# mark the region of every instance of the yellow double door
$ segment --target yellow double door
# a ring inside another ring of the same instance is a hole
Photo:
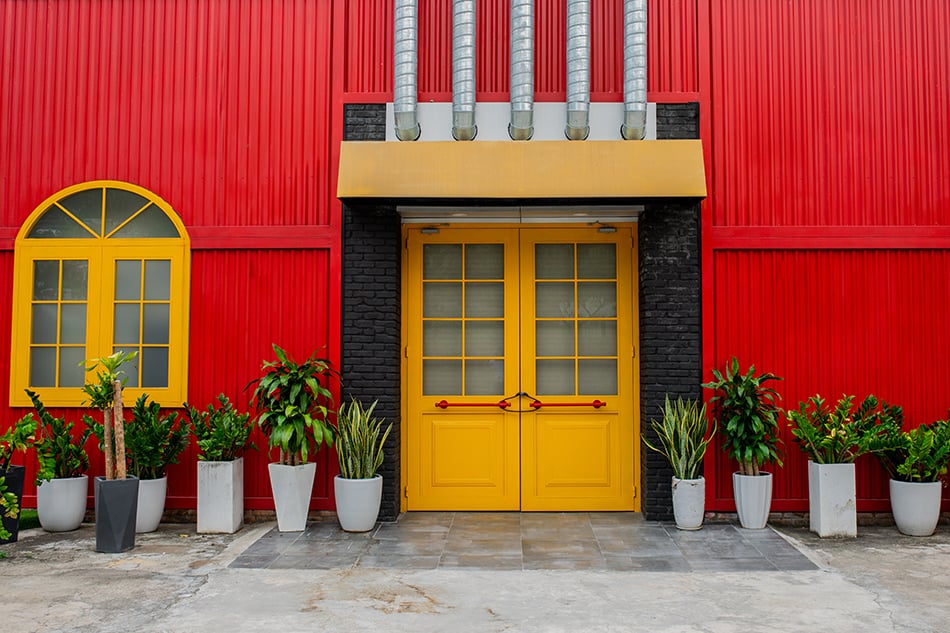
[[[468,510],[579,511],[639,509],[635,486],[637,421],[636,409],[634,232],[632,227],[571,228],[406,228],[404,334],[406,338],[404,448],[406,510]]]

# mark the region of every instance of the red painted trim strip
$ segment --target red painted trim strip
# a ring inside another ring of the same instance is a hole
[[[188,227],[192,250],[247,249],[322,249],[334,247],[339,237],[339,228],[324,226],[237,226],[215,227]]]
[[[870,250],[950,249],[950,226],[858,226],[800,227],[713,227],[706,230],[704,237],[712,250],[816,250],[820,249],[835,250],[845,250],[849,249]]]

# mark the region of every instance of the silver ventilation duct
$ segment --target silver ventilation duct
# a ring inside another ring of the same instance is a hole
[[[475,0],[453,0],[453,42],[452,61],[453,73],[452,77],[453,91],[452,117],[453,121],[452,135],[457,140],[471,140],[475,138],[477,131],[475,120],[476,86],[475,77]]]
[[[647,118],[647,0],[624,0],[624,121],[621,128],[621,134],[625,140],[641,140],[645,138]]]
[[[534,82],[534,0],[511,0],[510,67],[510,104],[511,110],[509,128],[509,136],[514,140],[528,140],[533,136]]]
[[[571,140],[585,140],[590,133],[589,120],[590,96],[590,0],[568,0],[567,7],[567,122],[565,130],[566,137]]]
[[[415,141],[421,136],[421,128],[417,119],[417,39],[417,0],[395,0],[394,25],[394,112],[396,137],[401,141]]]

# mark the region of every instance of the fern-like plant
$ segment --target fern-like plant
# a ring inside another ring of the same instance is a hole
[[[336,433],[337,437],[336,446],[340,469],[340,477],[347,479],[370,479],[375,477],[383,461],[383,447],[392,427],[392,423],[383,430],[384,419],[374,418],[373,414],[378,401],[374,401],[367,409],[355,397],[348,403],[344,403],[338,411]]]
[[[651,442],[645,435],[642,440],[646,446],[666,457],[672,467],[674,476],[679,479],[688,480],[698,479],[701,465],[708,446],[717,430],[715,421],[710,429],[705,405],[700,406],[697,401],[678,398],[673,402],[666,396],[660,421],[651,420],[651,426],[657,437],[657,441]]]

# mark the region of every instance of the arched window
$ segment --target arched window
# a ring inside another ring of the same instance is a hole
[[[126,398],[130,401],[143,392],[167,406],[178,406],[186,399],[190,252],[188,236],[179,217],[165,201],[145,189],[122,182],[94,181],[67,188],[45,200],[23,224],[16,240],[11,355],[11,406],[31,405],[23,389],[34,389],[48,406],[79,406],[85,397],[80,388],[88,378],[83,367],[84,360],[106,356],[118,350],[138,352],[136,361],[123,367],[128,380]]]

